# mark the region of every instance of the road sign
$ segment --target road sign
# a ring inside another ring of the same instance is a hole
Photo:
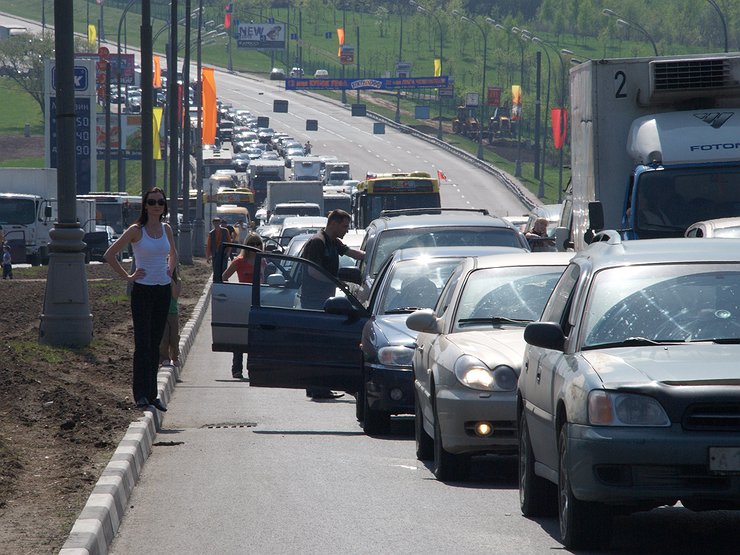
[[[89,79],[88,69],[83,66],[74,65],[74,87],[75,91],[85,91],[88,89]],[[57,89],[56,82],[56,65],[52,69],[52,77],[51,82],[53,91]]]

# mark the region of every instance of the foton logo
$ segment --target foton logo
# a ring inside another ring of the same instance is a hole
[[[707,113],[703,113],[693,114],[696,118],[716,129],[720,128],[729,118],[733,116],[733,112],[709,112]]]

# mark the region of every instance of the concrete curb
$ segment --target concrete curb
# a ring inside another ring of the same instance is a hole
[[[63,555],[105,555],[121,523],[131,494],[143,470],[144,464],[150,454],[157,433],[161,428],[166,414],[149,408],[138,421],[132,422],[95,486],[82,511],[75,522],[68,537],[59,553]],[[211,293],[212,279],[209,279],[189,321],[182,327],[180,343],[180,361],[184,364],[204,317]],[[159,398],[167,405],[176,385],[180,370],[169,365],[160,369],[157,377]]]

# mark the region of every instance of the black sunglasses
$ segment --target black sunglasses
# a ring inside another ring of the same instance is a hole
[[[147,205],[152,206],[159,205],[163,207],[166,203],[164,199],[147,199]]]

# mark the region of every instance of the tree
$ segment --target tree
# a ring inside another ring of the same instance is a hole
[[[43,122],[44,116],[44,61],[54,59],[54,33],[38,34],[25,33],[20,35],[12,36],[4,40],[0,40],[0,74],[9,77],[14,81],[36,101],[40,108]],[[75,42],[75,52],[87,52],[87,38],[76,37]]]

